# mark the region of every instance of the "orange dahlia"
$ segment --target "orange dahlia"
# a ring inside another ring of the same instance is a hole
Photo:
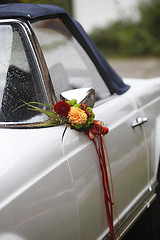
[[[87,114],[81,109],[77,107],[71,107],[71,108],[68,114],[69,120],[70,123],[73,124],[85,124],[87,121]]]

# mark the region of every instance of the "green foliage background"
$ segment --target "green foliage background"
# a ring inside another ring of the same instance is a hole
[[[156,0],[144,1],[141,0],[139,8],[141,15],[141,20],[137,23],[133,22],[129,19],[126,21],[118,21],[113,23],[108,27],[100,29],[95,29],[91,35],[90,35],[93,40],[100,49],[104,55],[121,56],[147,56],[145,55],[154,56],[160,56],[160,27],[159,29],[160,21],[160,0]]]

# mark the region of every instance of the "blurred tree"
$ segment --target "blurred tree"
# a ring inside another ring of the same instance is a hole
[[[139,8],[141,15],[141,19],[137,24],[129,19],[119,21],[112,23],[109,27],[105,27],[101,29],[95,29],[90,36],[96,44],[105,55],[111,54],[112,55],[120,55],[124,56],[126,55],[133,56],[152,55],[156,55],[160,56],[160,33],[159,29],[160,19],[160,0],[141,0]]]
[[[71,15],[72,15],[72,0],[64,0],[66,1],[62,0],[1,0],[0,3],[1,4],[17,3],[33,3],[46,4],[57,5],[63,8]]]
[[[160,32],[159,28],[160,20],[160,0],[152,0],[148,1],[142,1],[139,7],[141,14],[141,20],[140,24],[143,29],[152,37],[152,47],[153,53],[158,53],[160,56]]]
[[[1,4],[6,4],[15,3],[19,3],[21,1],[16,0],[18,1],[8,0],[2,0],[0,3]]]

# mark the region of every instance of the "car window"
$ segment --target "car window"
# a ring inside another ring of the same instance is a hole
[[[27,102],[34,101],[47,103],[47,99],[43,88],[41,85],[38,74],[35,70],[36,69],[31,55],[28,47],[26,41],[24,34],[22,30],[18,24],[8,25],[0,25],[0,88],[0,122],[32,122],[43,121],[46,116],[40,114],[40,113],[28,110],[26,106],[22,107],[23,101]]]
[[[53,19],[45,20],[32,24],[37,37],[43,51],[44,56],[49,69],[49,72],[52,80],[56,95],[59,101],[60,93],[69,90],[73,89],[89,87],[93,87],[96,91],[96,100],[107,98],[110,94],[107,87],[93,63],[87,54],[71,33],[60,19],[57,18]]]

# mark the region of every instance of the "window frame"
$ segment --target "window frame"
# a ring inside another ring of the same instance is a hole
[[[41,50],[36,41],[35,43],[34,35],[30,28],[29,27],[27,22],[23,20],[17,19],[5,19],[1,20],[0,21],[0,25],[11,25],[9,26],[15,25],[13,26],[17,25],[23,32],[23,36],[25,39],[26,43],[28,47],[29,53],[31,55],[35,65],[35,71],[36,71],[39,78],[40,84],[42,85],[43,89],[44,92],[48,100],[49,104],[53,104],[53,100],[52,95],[50,88],[50,82],[49,75],[47,67],[45,67],[45,60],[43,59],[43,55],[41,52]],[[43,122],[43,119],[42,122],[29,123],[21,122],[0,122],[0,128],[30,128],[37,127],[37,124]]]
[[[58,19],[59,19],[66,29],[66,31],[67,31],[72,35],[76,42],[82,49],[85,54],[89,60],[87,64],[87,61],[85,61],[85,64],[88,71],[89,69],[89,61],[93,63],[92,64],[97,72],[97,73],[101,79],[100,79],[106,87],[110,95],[95,102],[95,106],[97,106],[105,102],[109,100],[107,99],[111,96],[111,92],[109,88],[107,83],[106,82],[103,78],[101,74],[98,70],[97,66],[90,55],[86,50],[83,45],[76,36],[72,30],[74,29],[70,29],[70,26],[66,24],[65,19],[62,15],[57,15],[57,14],[51,17],[46,17],[42,19],[34,20],[36,21],[31,21],[30,26],[33,32],[36,39],[36,41],[39,45],[38,39],[36,35],[36,33],[34,33],[34,28],[32,24],[43,21],[47,20]],[[80,54],[81,50],[80,52],[76,47],[77,54],[78,52],[79,57],[81,57]],[[51,80],[53,87],[54,88],[55,88],[53,81]],[[85,43],[84,39],[82,42]],[[50,75],[50,72],[48,68],[49,73]],[[84,61],[84,57],[82,60]],[[90,49],[89,46],[88,49]],[[56,93],[56,89],[53,90],[55,90]],[[92,87],[94,86],[89,86]],[[58,95],[57,98],[59,97]]]
[[[81,46],[89,57],[93,63],[100,75],[102,79],[106,85],[109,90],[110,94],[116,94],[112,85],[108,79],[108,77],[102,66],[100,64],[98,60],[95,56],[87,42],[78,30],[74,23],[74,20],[75,22],[77,21],[73,19],[67,16],[69,15],[65,13],[56,13],[58,14],[51,15],[51,14],[38,17],[28,20],[30,24],[30,27],[33,29],[31,24],[35,22],[36,22],[49,19],[57,18],[61,19],[61,20],[64,24],[69,30],[72,34],[73,36]],[[79,26],[81,26],[78,22]],[[93,45],[95,45],[94,42]],[[96,46],[95,47],[96,49]]]
[[[90,48],[76,28],[72,22],[67,16],[60,14],[56,14],[54,15],[49,15],[42,18],[37,18],[33,20],[28,20],[23,18],[13,19],[15,18],[5,19],[1,19],[0,21],[0,25],[4,24],[19,24],[19,25],[24,33],[25,38],[34,61],[39,78],[48,98],[49,104],[53,105],[55,102],[53,99],[57,100],[53,85],[50,76],[48,68],[40,46],[32,26],[32,23],[44,20],[56,18],[60,18],[61,20],[84,50],[94,65],[100,75],[100,76],[106,85],[111,95],[107,98],[103,99],[97,103],[95,107],[96,107],[106,102],[108,102],[113,93],[112,92],[112,87],[110,87],[106,79],[106,74],[103,73],[103,71],[100,66],[97,59],[95,59],[94,55],[91,51]],[[11,128],[34,128],[38,127],[39,129],[38,123],[42,123],[40,122],[36,123],[12,122],[0,122],[0,128],[4,127]]]

